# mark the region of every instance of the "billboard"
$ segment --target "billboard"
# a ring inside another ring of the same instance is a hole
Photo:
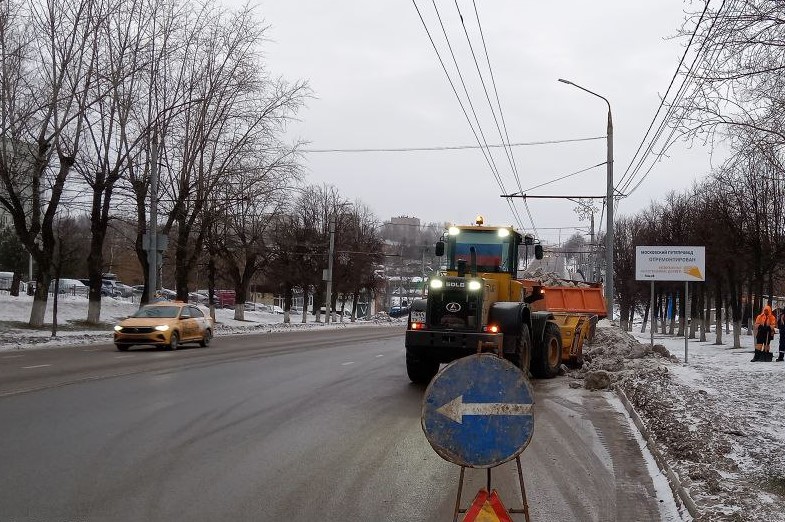
[[[705,246],[636,246],[636,280],[653,281],[705,281]]]

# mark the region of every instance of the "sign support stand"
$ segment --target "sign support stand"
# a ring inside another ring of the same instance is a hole
[[[649,325],[650,323],[650,340],[652,349],[654,346],[654,337],[655,321],[654,317],[655,309],[655,283],[653,279],[651,282],[651,291],[650,316]]]
[[[527,498],[525,490],[525,486],[520,458],[519,454],[515,458],[521,492],[522,504],[522,508],[518,509],[512,508],[507,510],[510,513],[523,514],[526,522],[530,522]],[[459,515],[467,512],[467,508],[461,508],[460,506],[465,475],[466,466],[461,466],[459,481],[454,513],[453,522],[458,522]],[[477,352],[478,356],[483,353],[492,353],[498,357],[503,358],[502,346],[500,342],[489,351],[484,343],[478,341]],[[493,467],[486,468],[486,488],[488,492],[492,492],[492,471]]]
[[[521,491],[522,505],[520,509],[513,508],[506,510],[512,514],[523,514],[526,522],[530,522],[527,497],[526,495],[520,455],[515,457]],[[461,466],[458,490],[455,507],[453,522],[458,522],[459,515],[467,512],[467,509],[460,507],[461,498],[466,468],[465,466]],[[487,491],[491,492],[491,474],[492,468],[487,468]]]

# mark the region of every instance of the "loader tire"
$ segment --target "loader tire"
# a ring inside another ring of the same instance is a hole
[[[406,365],[408,377],[413,383],[420,384],[428,384],[438,372],[439,368],[439,362],[415,357],[408,354],[406,356]]]
[[[532,372],[535,377],[542,378],[553,378],[558,374],[562,360],[562,348],[560,331],[557,325],[551,322],[546,322],[542,343],[535,351],[534,357],[532,363]]]
[[[520,334],[517,344],[516,356],[517,360],[515,363],[528,377],[530,371],[532,356],[532,341],[528,325],[524,323],[521,327]]]

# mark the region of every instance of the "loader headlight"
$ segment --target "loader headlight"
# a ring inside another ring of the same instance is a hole
[[[499,231],[497,232],[499,237],[506,237],[510,235],[510,233],[509,229],[503,228],[497,230]]]
[[[450,236],[454,236],[459,235],[460,231],[461,230],[457,227],[452,226],[448,228],[448,233]]]
[[[480,281],[472,280],[468,282],[468,290],[472,291],[476,291],[481,289],[482,288],[482,284]]]
[[[444,282],[442,280],[438,279],[432,279],[430,282],[430,288],[433,289],[439,289],[443,287],[444,286]]]

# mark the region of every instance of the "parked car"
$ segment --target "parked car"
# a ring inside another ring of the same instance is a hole
[[[120,290],[116,288],[114,280],[108,279],[103,279],[102,281],[101,296],[116,297],[120,295]]]
[[[87,297],[89,292],[89,287],[83,284],[80,280],[67,278],[60,278],[58,284],[58,294],[80,296]]]
[[[137,312],[114,327],[114,342],[118,351],[126,351],[131,347],[137,345],[149,345],[162,346],[170,350],[176,350],[181,343],[195,342],[204,347],[208,346],[212,338],[214,325],[211,318],[207,316],[195,305],[179,302],[160,302],[143,306]]]
[[[281,307],[277,306],[272,306],[270,311],[273,313],[278,314],[284,314],[284,310]]]
[[[13,277],[13,272],[0,272],[0,290],[10,290],[11,288]]]
[[[189,302],[197,304],[207,304],[209,300],[208,295],[198,292],[189,292]]]
[[[408,315],[409,311],[409,307],[399,306],[392,306],[387,314],[391,317],[396,318],[402,317]]]
[[[119,296],[125,298],[134,296],[134,288],[121,282],[115,281],[115,289]]]

